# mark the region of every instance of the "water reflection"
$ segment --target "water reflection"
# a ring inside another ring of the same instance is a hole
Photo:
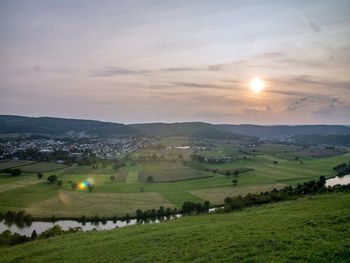
[[[170,220],[182,217],[179,213],[177,215],[158,219],[143,221],[137,221],[136,219],[124,220],[126,221],[118,220],[109,220],[89,222],[81,222],[73,220],[60,220],[53,222],[38,221],[34,221],[29,224],[23,223],[5,221],[5,220],[0,221],[0,233],[6,230],[10,230],[12,233],[16,233],[30,237],[34,229],[38,235],[57,224],[59,226],[64,230],[68,230],[70,228],[80,227],[84,231],[90,231],[95,230],[99,231],[104,230],[109,230],[122,227],[139,224],[144,224],[148,223],[152,224],[154,223],[158,223],[165,220]]]
[[[329,186],[341,185],[345,185],[350,184],[350,175],[346,175],[341,177],[337,176],[333,178],[329,178],[331,179],[326,180],[326,184],[327,188]]]

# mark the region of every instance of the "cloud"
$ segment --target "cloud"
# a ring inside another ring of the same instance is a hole
[[[327,97],[316,98],[309,99],[311,98],[301,97],[303,98],[294,99],[290,100],[287,106],[286,111],[295,112],[311,112],[315,114],[330,114],[339,111],[345,111],[350,109],[349,102],[342,98],[338,97]]]
[[[152,72],[149,70],[138,70],[125,68],[119,67],[113,67],[109,66],[111,67],[106,67],[102,69],[95,72],[94,75],[104,77],[122,75],[131,75],[138,74],[136,75],[142,74],[146,74]]]
[[[313,101],[305,97],[303,97],[291,101],[288,105],[286,109],[286,111],[296,111],[306,107]]]
[[[293,76],[281,78],[277,78],[267,79],[272,83],[279,84],[283,84],[293,86],[298,86],[302,85],[304,86],[306,85],[319,87],[324,88],[332,88],[343,89],[349,92],[350,88],[350,81],[340,81],[335,79],[331,79],[323,78],[307,75],[300,75],[298,76]]]
[[[317,33],[320,32],[321,32],[321,27],[313,21],[309,19],[298,10],[295,10],[297,14],[301,17],[303,21],[312,31]]]
[[[216,88],[219,86],[208,84],[203,83],[187,82],[173,82],[172,84],[176,86],[180,86],[194,88]]]

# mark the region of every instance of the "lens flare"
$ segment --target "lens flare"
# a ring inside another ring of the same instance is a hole
[[[81,182],[78,184],[78,188],[81,190],[85,190],[83,189],[87,188],[88,184],[86,181],[82,181],[84,182]]]
[[[89,178],[85,181],[90,185],[95,185],[95,182],[93,178]]]
[[[88,178],[88,179],[79,183],[78,183],[77,187],[79,190],[83,190],[89,188],[87,187],[92,186],[96,183],[94,183],[94,179],[92,178]]]

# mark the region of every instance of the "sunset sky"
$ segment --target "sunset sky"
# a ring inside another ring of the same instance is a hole
[[[32,1],[0,0],[0,114],[10,114],[32,116],[48,116],[104,120],[124,123],[192,121],[204,121],[214,123],[301,124],[350,124],[350,0],[284,1],[223,1],[186,0],[110,1]],[[259,93],[250,90],[250,82],[256,78],[262,80],[265,86]]]

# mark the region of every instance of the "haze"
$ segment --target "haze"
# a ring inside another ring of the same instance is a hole
[[[216,123],[301,124],[350,124],[350,1],[157,1],[0,1],[0,113],[7,114],[96,119],[127,123],[144,122],[204,121]],[[257,93],[250,90],[249,83],[256,78],[264,80],[264,89]]]

